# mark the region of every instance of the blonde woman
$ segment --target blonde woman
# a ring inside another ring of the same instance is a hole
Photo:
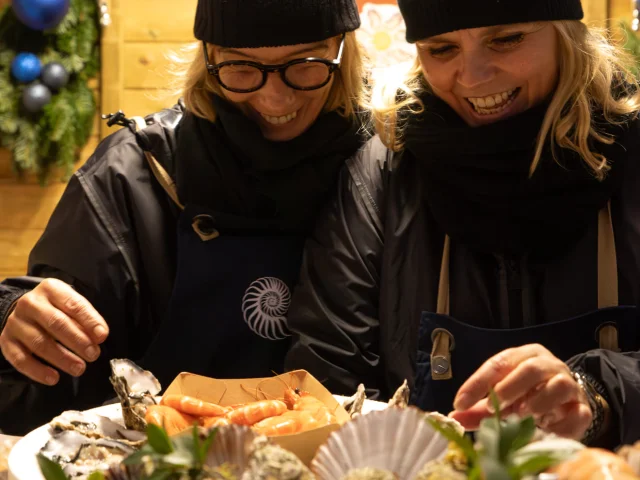
[[[0,289],[1,350],[0,365],[0,430],[19,435],[66,409],[93,406],[114,395],[108,381],[108,361],[116,357],[140,361],[157,375],[165,387],[182,370],[220,378],[259,377],[281,371],[290,336],[285,320],[301,260],[303,243],[327,194],[334,189],[340,167],[364,142],[356,109],[363,85],[362,62],[353,31],[360,25],[356,0],[241,0],[199,0],[194,32],[201,45],[186,78],[183,104],[150,116],[136,128],[135,123],[121,119],[127,127],[103,142],[86,165],[72,179],[45,232],[30,256],[29,276],[38,278],[8,279]]]
[[[640,153],[637,114],[640,107],[637,84],[626,66],[626,55],[580,22],[583,14],[579,0],[400,0],[410,42],[417,43],[417,66],[400,82],[381,85],[373,102],[378,134],[348,165],[341,179],[341,191],[307,247],[301,282],[290,311],[289,324],[296,338],[286,366],[308,369],[336,393],[350,393],[362,382],[384,400],[408,377],[413,391],[412,402],[424,409],[450,413],[470,430],[492,412],[486,396],[494,389],[504,412],[535,416],[540,427],[557,434],[611,446],[640,437],[640,372],[638,304],[640,300]]]

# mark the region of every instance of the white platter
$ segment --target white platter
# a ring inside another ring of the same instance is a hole
[[[15,445],[10,454],[8,459],[9,475],[9,480],[44,480],[37,463],[36,456],[40,449],[44,446],[51,436],[49,426],[44,425],[31,432],[24,437]],[[109,418],[115,421],[122,422],[121,408],[119,404],[113,404],[89,410],[89,412],[98,414]],[[363,408],[363,413],[385,409],[388,404],[369,400],[365,400]],[[341,396],[336,395],[335,398],[342,404],[346,398]]]

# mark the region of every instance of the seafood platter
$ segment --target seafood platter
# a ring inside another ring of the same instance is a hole
[[[560,480],[640,479],[640,445],[624,447],[617,453],[587,448],[578,442],[542,434],[530,418],[510,417],[500,420],[499,408],[495,417],[485,420],[473,440],[456,421],[435,412],[427,413],[408,405],[409,391],[406,381],[386,404],[367,399],[364,385],[360,385],[352,397],[334,396],[305,370],[263,379],[219,380],[183,373],[160,395],[162,387],[153,375],[127,360],[112,360],[110,379],[121,403],[83,412],[68,410],[23,438],[13,449],[9,458],[9,478],[13,480],[68,479],[111,480],[175,479],[230,480],[501,480],[519,479]]]

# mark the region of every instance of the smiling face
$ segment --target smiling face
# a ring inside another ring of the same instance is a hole
[[[417,43],[420,62],[425,78],[435,94],[449,105],[470,126],[485,125],[520,113],[540,103],[554,91],[559,77],[558,46],[557,32],[550,23],[527,23],[514,25],[468,29],[436,36]]]
[[[335,73],[328,84],[316,90],[304,91],[293,89],[284,83],[280,73],[269,73],[266,84],[260,89],[251,93],[236,93],[222,89],[223,94],[227,100],[236,104],[244,114],[257,123],[266,139],[274,141],[286,141],[297,137],[306,131],[317,119],[324,107],[334,81]],[[319,43],[277,47],[231,49],[215,47],[213,59],[216,64],[228,61],[251,61],[267,65],[283,64],[298,59],[312,57],[334,60],[338,55],[339,43],[337,39],[330,39]]]

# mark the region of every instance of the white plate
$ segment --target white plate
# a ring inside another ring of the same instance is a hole
[[[39,451],[51,437],[50,430],[48,425],[44,425],[26,435],[15,445],[10,454],[8,459],[9,475],[9,480],[44,480],[37,463],[36,456]],[[122,422],[121,408],[119,404],[113,404],[89,410],[89,412],[105,416],[115,421]],[[378,402],[369,400],[365,400],[363,408],[363,413],[368,413],[372,411],[382,410],[387,407],[386,403]],[[336,395],[335,398],[342,404],[346,398],[341,396]]]

